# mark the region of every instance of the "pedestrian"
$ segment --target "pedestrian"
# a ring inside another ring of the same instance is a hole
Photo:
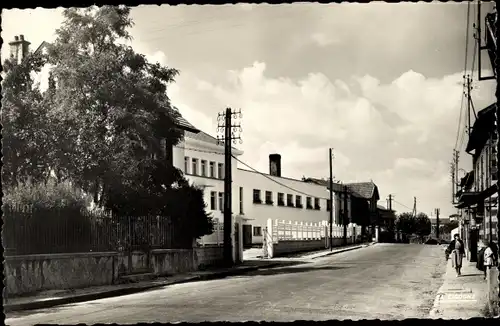
[[[492,268],[492,267],[497,265],[498,261],[498,253],[496,245],[494,242],[490,241],[488,246],[484,252],[484,277],[486,280],[487,274],[487,270]]]
[[[465,254],[465,250],[463,241],[460,239],[458,234],[454,234],[454,239],[450,244],[448,248],[448,252],[450,252],[450,257],[452,261],[452,267],[456,270],[457,274],[457,278],[460,274],[461,276],[462,261],[463,257]]]

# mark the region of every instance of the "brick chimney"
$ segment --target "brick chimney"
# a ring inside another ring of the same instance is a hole
[[[10,47],[10,57],[15,59],[17,63],[19,65],[26,56],[28,54],[30,42],[29,42],[24,39],[24,35],[14,36],[14,41],[13,41],[9,43]]]
[[[270,175],[273,176],[281,177],[281,155],[277,154],[270,154],[269,157]]]

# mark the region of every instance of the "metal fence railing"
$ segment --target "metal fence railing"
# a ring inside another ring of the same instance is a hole
[[[155,216],[136,216],[118,217],[100,212],[66,208],[41,209],[30,207],[14,207],[3,205],[3,228],[2,239],[6,256],[19,255],[109,251],[129,250],[153,248],[172,249],[192,247],[192,239],[187,239],[180,233],[176,233],[174,225],[169,217]]]

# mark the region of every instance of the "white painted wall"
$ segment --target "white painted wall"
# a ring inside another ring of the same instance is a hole
[[[263,236],[254,236],[254,227],[260,227],[263,233],[268,219],[278,219],[301,222],[320,222],[329,219],[329,213],[326,208],[329,197],[329,193],[326,187],[293,179],[263,175],[256,172],[238,169],[238,163],[233,157],[232,162],[232,208],[233,216],[241,216],[244,225],[252,225],[252,243],[262,243]],[[183,141],[176,146],[173,151],[173,165],[185,172],[185,176],[192,184],[204,187],[204,199],[207,206],[207,211],[211,213],[213,217],[223,223],[223,214],[219,202],[219,194],[224,192],[224,182],[217,174],[217,165],[224,162],[224,147],[218,145],[186,137]],[[339,219],[339,211],[343,204],[339,194],[334,193],[333,207],[334,211],[333,217],[334,223]],[[297,195],[301,196],[303,208],[286,207],[287,194],[293,195],[294,204]],[[311,195],[313,207],[315,197],[320,199],[320,210],[307,209],[306,202],[306,194]],[[262,205],[253,203],[253,189],[261,190]],[[265,191],[271,191],[274,204],[270,205],[265,204]],[[198,159],[198,168],[197,175],[192,174],[192,158]],[[278,192],[284,193],[285,206],[278,206]],[[206,176],[201,176],[201,160],[206,160]],[[215,209],[211,207],[211,192],[217,193]],[[215,162],[215,178],[210,177],[210,162]],[[185,168],[185,157],[189,157],[187,172]],[[232,151],[235,156],[241,155],[242,151]],[[243,187],[243,197],[240,199],[240,187]],[[348,199],[348,207],[350,212],[350,199]],[[242,211],[240,207],[240,200],[242,200]],[[286,188],[288,187],[299,191],[299,192]]]
[[[213,217],[217,219],[221,222],[223,221],[223,215],[222,208],[219,201],[219,194],[224,194],[224,180],[218,177],[218,164],[224,164],[224,147],[218,145],[200,141],[186,137],[184,140],[174,147],[173,152],[173,158],[174,166],[180,169],[184,172],[187,180],[194,185],[201,186],[204,190],[204,199],[207,206],[207,212],[211,213]],[[237,162],[233,157],[232,162],[233,187],[232,192],[232,211],[237,214],[238,200],[238,189],[235,185],[235,181],[237,168]],[[206,171],[205,176],[201,176],[201,160],[206,161]],[[192,158],[197,159],[197,171],[195,176],[192,170]],[[211,197],[213,191],[216,195],[215,209],[212,209],[211,202]],[[210,162],[215,162],[214,168],[215,176],[213,177],[210,176]],[[185,169],[185,157],[189,158],[187,172]],[[235,156],[241,155],[242,151],[232,151]],[[224,166],[222,166],[222,173],[224,173]]]
[[[247,219],[245,224],[252,224],[252,243],[262,243],[263,237],[254,235],[253,231],[254,227],[261,227],[263,231],[267,224],[268,219],[276,219],[301,222],[320,222],[325,220],[329,220],[329,213],[326,208],[329,195],[326,187],[291,179],[271,176],[267,175],[265,176],[256,172],[239,169],[234,180],[238,188],[237,197],[239,197],[239,187],[243,187],[243,215]],[[287,194],[293,195],[294,204],[297,195],[301,196],[303,208],[286,207]],[[320,210],[306,209],[306,194],[313,196],[312,203],[314,206],[314,197],[320,198]],[[253,189],[257,189],[261,191],[262,204],[253,203]],[[265,191],[272,191],[272,205],[265,204]],[[278,206],[278,192],[284,193],[285,206]],[[335,198],[339,198],[335,193],[334,200],[334,222],[338,215],[338,207],[335,207]],[[299,192],[286,188],[286,186],[299,191]]]

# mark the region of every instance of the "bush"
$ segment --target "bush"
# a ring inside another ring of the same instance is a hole
[[[69,182],[58,183],[54,180],[50,180],[46,183],[41,183],[33,184],[30,182],[22,183],[4,191],[3,204],[13,207],[30,207],[38,209],[66,208],[77,209],[86,209],[91,205],[92,197],[84,193],[79,189],[75,187]]]

